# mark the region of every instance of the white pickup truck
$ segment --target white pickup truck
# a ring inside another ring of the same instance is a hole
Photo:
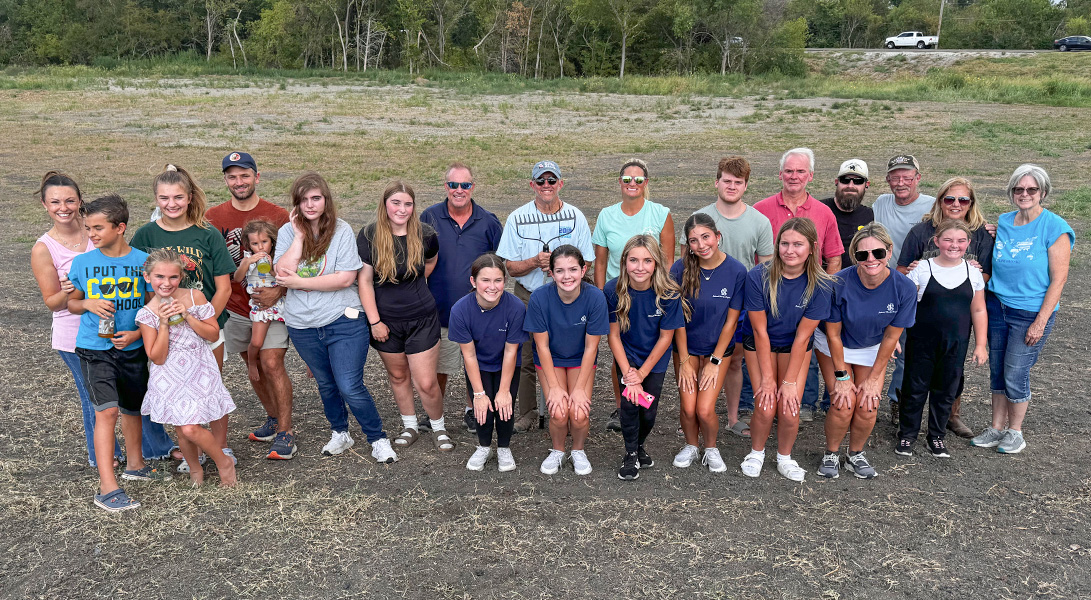
[[[930,48],[935,48],[938,43],[938,37],[934,36],[925,36],[922,32],[916,31],[901,32],[897,36],[885,38],[885,47],[889,49],[898,48],[915,47],[919,49]]]

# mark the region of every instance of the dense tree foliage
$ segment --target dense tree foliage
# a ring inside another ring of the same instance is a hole
[[[0,0],[0,64],[109,64],[113,61],[189,53],[205,60],[260,67],[365,70],[378,67],[417,70],[424,68],[483,69],[535,77],[711,72],[716,73],[800,72],[803,68],[803,47],[879,48],[883,38],[906,29],[937,33],[941,1],[945,1],[940,45],[949,48],[1046,48],[1059,35],[1091,34],[1091,0],[739,0]]]

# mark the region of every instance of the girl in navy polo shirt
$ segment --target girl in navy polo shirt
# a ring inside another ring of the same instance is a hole
[[[603,292],[584,280],[588,265],[578,248],[567,243],[551,251],[550,266],[553,283],[541,287],[533,292],[528,303],[524,328],[534,339],[534,360],[545,397],[550,417],[551,452],[541,465],[541,472],[551,475],[558,472],[564,460],[566,436],[572,435],[571,459],[575,472],[580,475],[591,474],[592,468],[583,449],[589,431],[589,412],[598,347],[601,336],[609,333],[608,307]]]
[[[504,290],[507,275],[503,260],[491,252],[479,257],[472,263],[470,283],[474,291],[458,300],[452,307],[450,318],[449,339],[459,344],[464,360],[466,377],[473,392],[473,407],[479,445],[465,466],[470,470],[482,471],[492,455],[491,446],[494,423],[497,435],[497,457],[499,472],[515,470],[516,464],[509,447],[514,426],[512,400],[518,393],[521,344],[527,339],[523,326],[526,309],[521,300]]]
[[[790,456],[798,431],[800,402],[810,361],[813,335],[818,323],[829,316],[832,279],[821,268],[817,242],[817,229],[809,218],[795,217],[782,224],[777,237],[777,250],[772,260],[758,265],[747,274],[744,305],[748,314],[743,323],[743,341],[747,366],[755,394],[755,410],[750,424],[752,449],[741,464],[743,475],[758,478],[765,458],[765,444],[770,432],[773,419],[777,419],[777,470],[789,480],[802,482],[806,473]]]
[[[916,308],[916,291],[911,281],[901,273],[888,267],[888,258],[894,243],[882,224],[872,222],[858,230],[849,244],[849,256],[856,265],[839,271],[834,287],[830,315],[815,335],[815,347],[827,389],[831,391],[831,405],[825,422],[826,448],[818,474],[831,479],[838,477],[840,466],[839,449],[846,434],[850,432],[849,453],[844,467],[858,478],[871,479],[877,473],[865,458],[863,448],[875,425],[886,369],[904,329],[913,325]]]
[[[620,260],[622,269],[619,276],[605,284],[604,291],[609,309],[609,343],[616,365],[617,378],[626,388],[619,410],[626,453],[618,473],[619,479],[632,480],[638,478],[640,469],[654,467],[654,462],[644,448],[644,442],[654,426],[664,377],[670,360],[668,353],[675,330],[685,326],[679,285],[669,278],[657,240],[647,233],[631,237],[623,249]]]
[[[677,370],[680,401],[680,422],[687,443],[673,460],[674,467],[689,467],[698,456],[698,435],[703,436],[705,449],[700,461],[713,472],[723,472],[727,469],[716,446],[719,424],[715,406],[734,352],[734,335],[743,303],[746,272],[744,265],[722,251],[719,246],[721,236],[712,217],[703,213],[696,213],[685,222],[684,231],[687,247],[683,252],[683,257],[671,267],[671,277],[680,285],[688,320],[685,327],[675,331],[675,344],[679,362]],[[743,436],[747,430],[746,422],[738,421],[738,396],[728,399],[728,426]]]

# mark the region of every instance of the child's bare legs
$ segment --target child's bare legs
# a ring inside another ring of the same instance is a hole
[[[199,461],[199,450],[197,446],[183,434],[181,427],[176,427],[177,441],[179,448],[183,455],[184,459],[189,465],[189,473],[191,481],[195,484],[199,485],[203,483],[204,479],[203,467]]]
[[[265,340],[270,324],[266,321],[254,321],[252,324],[252,331],[251,340],[247,350],[248,375],[251,381],[260,381],[259,362],[259,354]]]
[[[780,409],[780,402],[777,401],[777,434],[778,452],[783,455],[790,455],[798,434],[799,426],[798,408],[794,416],[788,411]],[[781,381],[795,381],[799,396],[801,399],[805,390],[805,384],[811,358],[811,352],[807,351],[804,356],[804,360],[800,371],[794,374],[787,373],[790,354],[786,353],[774,354],[778,375],[777,379]]]
[[[589,414],[582,413],[577,417],[571,410],[568,416],[568,429],[572,437],[572,450],[583,450],[587,438],[589,433]],[[583,368],[573,368],[571,369],[563,369],[564,373],[567,377],[567,387],[570,391],[576,389],[577,381]],[[587,383],[584,388],[588,398],[592,397],[594,381],[593,377],[588,379]]]
[[[549,420],[549,431],[553,450],[564,451],[567,437],[569,430],[569,422],[570,416],[566,413],[564,417],[559,417],[551,413]],[[547,398],[550,394],[551,388],[545,376],[539,373],[538,379],[541,383],[542,391]],[[555,368],[555,373],[557,381],[563,386],[567,383],[565,369],[561,368]]]
[[[196,461],[196,448],[199,448],[215,462],[220,476],[222,487],[233,487],[237,482],[234,461],[225,454],[213,434],[199,425],[183,425],[175,427],[180,436],[179,442],[184,455],[187,451],[186,446],[191,446],[190,451]],[[203,479],[203,475],[199,480],[192,475],[200,470],[196,462],[192,462],[191,477],[197,484]],[[190,460],[190,456],[186,455],[187,461]],[[184,446],[181,438],[185,438]]]
[[[95,448],[96,461],[100,479],[100,494],[107,494],[119,488],[113,466],[113,443],[119,411],[118,407],[112,407],[97,412],[93,435]],[[142,463],[142,459],[140,447],[140,438],[139,433],[136,438],[137,459]],[[126,432],[125,439],[127,452],[131,452],[130,436]],[[143,468],[143,465],[136,467],[134,461],[130,460],[134,468]]]

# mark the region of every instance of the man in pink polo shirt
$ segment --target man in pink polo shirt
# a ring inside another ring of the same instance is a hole
[[[829,208],[813,197],[807,191],[807,186],[814,176],[814,152],[808,148],[796,148],[786,152],[781,158],[779,176],[782,183],[782,191],[757,203],[753,206],[770,220],[775,238],[784,222],[791,218],[798,217],[810,218],[815,225],[818,233],[818,243],[821,257],[827,264],[826,271],[831,274],[836,274],[841,268],[841,256],[844,251],[835,216]]]
[[[788,220],[795,217],[809,218],[815,225],[818,235],[818,244],[821,257],[826,263],[826,271],[832,275],[841,269],[841,256],[844,250],[835,216],[831,209],[807,193],[807,186],[814,176],[814,152],[808,148],[796,148],[788,151],[781,157],[779,177],[782,183],[782,191],[755,204],[754,208],[767,217],[771,223],[775,239],[782,225]],[[818,406],[819,382],[817,361],[813,354],[801,401],[799,417],[801,422],[813,422]],[[778,248],[774,247],[774,252],[779,252]]]

